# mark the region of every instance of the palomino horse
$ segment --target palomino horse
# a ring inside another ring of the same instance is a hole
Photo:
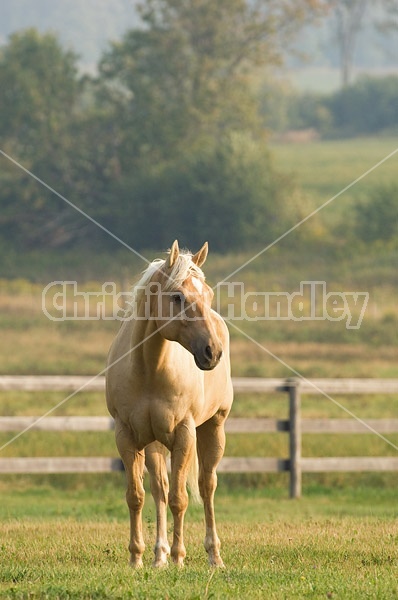
[[[211,566],[223,566],[214,515],[214,494],[217,483],[216,468],[224,453],[225,443],[224,423],[232,405],[232,386],[230,372],[228,331],[222,318],[211,309],[212,291],[206,283],[201,268],[207,256],[207,242],[195,255],[180,252],[175,240],[166,260],[157,260],[150,264],[133,290],[130,316],[122,325],[109,353],[106,390],[108,408],[115,421],[115,434],[117,446],[125,467],[127,482],[126,498],[130,514],[130,544],[131,564],[140,568],[145,547],[142,530],[142,510],[144,502],[143,472],[144,460],[150,475],[151,491],[156,504],[157,526],[154,567],[166,566],[169,553],[177,565],[182,566],[186,554],[183,538],[183,522],[188,503],[186,484],[191,466],[199,464],[199,489],[204,505],[206,528],[204,544]],[[174,532],[171,553],[167,538],[167,502],[170,507],[174,521]],[[167,451],[171,452],[170,492],[165,460]]]

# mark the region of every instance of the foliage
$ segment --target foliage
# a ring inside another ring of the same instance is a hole
[[[398,106],[397,102],[398,90],[398,76],[389,76],[381,79],[366,77],[361,78],[358,82],[334,94],[326,104],[333,116],[333,130],[346,135],[369,134],[384,130],[396,130],[398,126]]]
[[[243,134],[237,133],[223,137],[217,143],[211,139],[179,158],[142,172],[138,177],[125,178],[117,195],[124,204],[125,227],[122,231],[122,238],[141,247],[168,247],[172,237],[176,237],[184,244],[191,247],[199,246],[206,238],[215,252],[223,252],[236,248],[242,249],[272,242],[277,234],[277,227],[283,228],[289,204],[287,194],[289,182],[276,172],[262,142],[258,142]]]
[[[236,134],[244,139],[262,140],[256,100],[250,87],[250,76],[256,66],[277,63],[283,47],[301,23],[317,14],[322,3],[312,0],[288,1],[281,7],[279,2],[248,2],[241,0],[194,1],[188,5],[180,0],[148,0],[139,7],[143,25],[130,31],[103,56],[97,79],[78,76],[76,55],[63,49],[55,35],[29,30],[14,34],[0,54],[0,86],[5,91],[0,102],[4,118],[0,126],[5,152],[33,174],[36,180],[3,157],[6,166],[1,177],[0,205],[2,210],[0,234],[4,241],[19,249],[67,247],[78,245],[83,248],[110,244],[84,215],[101,223],[117,235],[125,233],[136,247],[159,246],[163,222],[155,228],[156,216],[169,214],[168,228],[171,214],[180,214],[189,204],[193,218],[178,221],[182,235],[192,234],[195,240],[202,236],[196,228],[201,226],[204,217],[193,210],[193,196],[180,198],[181,184],[191,190],[207,180],[212,210],[216,210],[218,227],[222,212],[230,214],[234,229],[247,247],[261,238],[264,221],[260,207],[260,193],[273,192],[284,182],[269,166],[269,160],[265,153],[260,167],[260,155],[249,164],[240,152],[227,150],[223,140]],[[242,183],[235,176],[236,191],[224,184],[224,192],[219,189],[220,177],[211,159],[217,162],[226,180],[234,180],[227,163],[241,175],[245,166],[254,171]],[[270,197],[263,205],[265,216],[275,211]],[[246,217],[241,205],[245,192],[250,206]],[[278,199],[282,224],[284,210],[282,193]],[[137,215],[144,227],[135,236]],[[219,250],[227,250],[226,243],[219,241]],[[181,174],[180,164],[185,164],[186,173]],[[206,206],[203,187],[201,205]],[[187,174],[192,173],[193,181],[187,181]],[[127,225],[126,215],[133,220]]]
[[[176,235],[188,246],[197,246],[207,237],[218,252],[267,244],[311,210],[302,196],[298,199],[293,181],[276,170],[265,147],[263,124],[269,129],[312,128],[328,135],[370,132],[397,127],[396,98],[398,85],[395,76],[380,81],[365,79],[330,97],[307,95],[301,97],[270,79],[256,95],[251,75],[259,64],[275,62],[280,44],[292,35],[288,15],[296,24],[305,17],[304,2],[281,11],[271,2],[265,15],[258,3],[249,6],[244,2],[193,3],[189,10],[184,2],[159,1],[146,3],[141,13],[147,28],[130,31],[104,55],[97,80],[78,76],[75,54],[63,50],[55,36],[30,30],[13,35],[0,54],[0,82],[4,91],[0,103],[5,118],[0,125],[5,151],[61,195],[62,199],[3,158],[0,198],[0,237],[3,248],[30,251],[36,248],[115,248],[96,226],[73,209],[74,205],[137,249],[167,247]],[[306,226],[307,237],[318,240],[323,230],[318,218]],[[343,233],[347,238],[349,226],[347,220]]]
[[[0,80],[2,91],[0,107],[3,117],[0,123],[0,132],[3,137],[12,138],[18,144],[14,149],[24,155],[30,155],[33,146],[35,152],[40,150],[39,144],[45,136],[52,137],[54,143],[68,117],[68,112],[75,101],[77,89],[75,55],[68,51],[64,51],[53,34],[39,35],[33,28],[26,31],[13,34],[8,45],[1,49]]]
[[[116,43],[101,63],[101,73],[105,79],[118,82],[128,90],[126,110],[130,133],[139,137],[136,141],[137,151],[144,145],[146,152],[153,156],[167,156],[187,140],[191,143],[202,127],[229,128],[229,114],[237,111],[233,118],[236,123],[246,119],[245,112],[239,107],[243,94],[239,94],[240,87],[247,91],[247,85],[242,81],[238,87],[235,75],[243,59],[250,60],[250,49],[244,38],[248,36],[247,27],[253,27],[252,21],[244,22],[248,19],[245,2],[192,3],[189,7],[183,2],[164,2],[148,2],[142,10],[145,29],[129,31],[120,43]],[[242,31],[241,39],[236,36],[236,28]],[[259,51],[258,44],[253,44],[255,51]]]
[[[382,242],[385,244],[391,242],[396,242],[398,235],[398,184],[386,183],[373,188],[363,197],[358,200],[355,206],[356,220],[356,232],[358,237],[363,241],[369,244],[376,242]]]
[[[243,0],[194,1],[188,4],[182,0],[148,0],[140,7],[144,28],[132,30],[106,54],[100,65],[102,77],[126,87],[127,112],[130,132],[139,134],[138,144],[145,144],[146,150],[153,154],[156,148],[169,154],[171,150],[192,143],[200,133],[211,132],[213,136],[226,130],[250,130],[256,127],[256,107],[251,96],[248,75],[255,66],[274,64],[279,61],[282,47],[292,35],[297,25],[318,9],[318,2],[287,2],[282,10],[274,0],[265,3],[258,1],[249,3]]]
[[[0,126],[4,150],[49,185],[61,189],[67,194],[70,190],[69,152],[71,141],[69,134],[70,120],[77,102],[79,90],[75,54],[63,50],[55,36],[51,34],[40,35],[33,29],[11,35],[9,44],[2,49],[0,55],[0,86],[3,91],[0,100],[0,109],[3,116]],[[3,159],[4,169],[2,178],[0,231],[5,238],[21,246],[40,245],[44,239],[51,246],[53,241],[57,244],[64,243],[68,237],[68,230],[76,221],[64,203],[58,200],[30,177]]]
[[[299,130],[312,128],[320,134],[329,133],[333,116],[329,108],[326,104],[325,97],[319,94],[311,93],[303,93],[299,94],[285,80],[274,80],[270,79],[261,84],[258,94],[259,97],[260,111],[264,124],[272,133],[282,133],[291,130]]]
[[[382,132],[392,133],[398,130],[398,106],[396,101],[398,94],[398,77],[393,75],[380,78],[365,77],[359,78],[357,82],[329,95],[324,95],[311,93],[299,94],[283,84],[269,82],[263,85],[259,93],[261,112],[265,124],[276,132],[283,132],[289,130],[313,128],[325,137],[336,138],[344,138],[362,135],[372,135]]]

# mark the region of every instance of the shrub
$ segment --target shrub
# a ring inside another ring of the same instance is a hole
[[[208,240],[215,251],[223,252],[269,244],[283,228],[289,206],[287,198],[292,186],[290,180],[275,172],[269,154],[261,143],[244,134],[230,134],[219,142],[211,141],[203,142],[189,153],[162,166],[150,169],[138,178],[125,180],[119,195],[124,198],[125,220],[129,225],[122,237],[135,247],[143,248],[154,247],[167,247],[175,237],[182,243],[194,248]]]
[[[271,83],[264,84],[260,92],[260,111],[266,127],[275,132],[283,132],[291,130],[315,128],[321,134],[333,137],[346,137],[364,134],[373,134],[380,131],[398,131],[398,76],[390,76],[382,78],[363,77],[353,84],[330,95],[326,95],[310,93],[298,94],[288,87]]]
[[[380,241],[389,243],[396,240],[398,235],[398,185],[394,184],[383,184],[371,190],[366,197],[359,199],[355,206],[355,210],[356,222],[355,227],[357,236],[363,241],[369,243]]]
[[[345,136],[349,135],[374,133],[383,130],[396,130],[398,126],[398,76],[390,76],[380,79],[366,77],[362,78],[356,83],[332,95],[326,102],[327,107],[333,115],[333,126],[336,132],[343,132]]]

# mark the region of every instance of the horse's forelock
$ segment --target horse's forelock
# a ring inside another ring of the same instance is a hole
[[[188,252],[184,253],[180,253],[170,273],[165,275],[164,291],[171,291],[174,289],[178,289],[189,276],[193,275],[201,279],[205,279],[203,271],[196,265],[192,261],[192,254]]]
[[[189,252],[181,252],[172,268],[170,273],[164,273],[163,276],[164,283],[162,287],[165,292],[169,291],[177,290],[191,274],[203,280],[205,279],[203,270],[192,262],[192,254]],[[133,286],[131,294],[131,301],[126,303],[130,306],[126,311],[126,316],[130,315],[134,315],[137,301],[137,297],[140,292],[152,279],[156,272],[161,271],[166,261],[163,259],[155,259],[145,270],[137,283]]]

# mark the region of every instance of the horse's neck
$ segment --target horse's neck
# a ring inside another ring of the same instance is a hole
[[[159,329],[158,324],[154,318],[145,318],[145,298],[141,298],[138,304],[137,311],[138,317],[132,321],[131,328],[130,347],[132,350],[132,362],[135,372],[146,379],[147,381],[153,378],[161,380],[176,379],[176,371],[181,370],[184,374],[185,369],[190,362],[188,353],[177,343],[165,339],[161,333],[162,325],[162,320]]]
[[[133,361],[141,373],[150,376],[162,370],[166,369],[170,355],[172,346],[172,342],[165,339],[158,331],[156,322],[153,320],[135,320],[132,324],[131,340],[132,356]]]

